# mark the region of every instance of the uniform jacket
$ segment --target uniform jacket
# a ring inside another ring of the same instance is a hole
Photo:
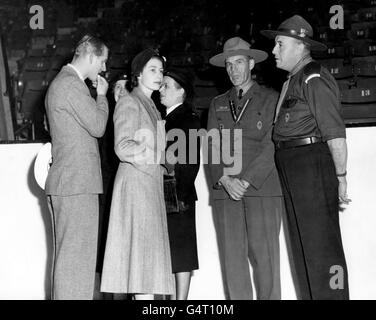
[[[214,98],[209,109],[208,120],[208,130],[214,129],[218,129],[220,133],[221,139],[209,139],[209,168],[212,185],[214,190],[213,195],[215,199],[224,199],[229,197],[223,187],[215,187],[217,182],[224,174],[224,169],[233,166],[228,164],[224,157],[228,149],[235,153],[235,158],[242,161],[240,171],[229,175],[235,177],[241,178],[251,183],[245,195],[246,196],[282,196],[279,180],[274,161],[274,145],[271,139],[273,119],[278,98],[278,94],[273,90],[260,86],[255,82],[239,102],[236,96],[236,90],[233,88],[227,92]],[[235,106],[241,108],[248,102],[242,116],[238,122],[233,119],[229,101],[234,101]],[[217,152],[221,151],[220,164],[213,163],[211,156],[213,152]],[[241,129],[241,133],[240,137],[234,136],[234,129]],[[242,148],[239,150],[233,147],[239,142]],[[225,138],[230,131],[230,139]]]
[[[172,133],[171,129],[180,129],[184,132],[186,140],[185,156],[186,164],[177,162],[174,168],[177,185],[177,192],[178,200],[188,203],[197,200],[197,195],[194,183],[199,169],[200,159],[200,142],[198,138],[195,150],[190,150],[189,145],[189,129],[200,130],[200,121],[196,114],[192,112],[191,108],[187,104],[182,104],[166,116],[166,129],[167,137],[170,137],[168,132]],[[171,140],[167,142],[167,148],[175,143],[177,139]],[[189,163],[190,155],[195,157],[196,163]],[[174,156],[179,156],[176,152]]]
[[[63,196],[79,194],[97,194],[103,192],[100,158],[97,139],[104,134],[108,117],[108,103],[106,97],[99,95],[95,101],[91,96],[88,87],[79,77],[75,70],[68,66],[64,66],[51,84],[46,95],[45,103],[52,141],[52,154],[53,162],[46,181],[46,194]]]

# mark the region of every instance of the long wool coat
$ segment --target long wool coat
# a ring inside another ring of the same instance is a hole
[[[163,191],[163,172],[160,164],[160,158],[164,151],[165,145],[165,135],[164,124],[152,100],[144,95],[140,88],[135,88],[130,95],[123,96],[117,103],[114,114],[115,140],[115,151],[120,160],[120,164],[115,178],[108,233],[103,268],[101,290],[105,292],[128,293],[172,294],[174,290],[174,283],[172,274],[165,205]]]

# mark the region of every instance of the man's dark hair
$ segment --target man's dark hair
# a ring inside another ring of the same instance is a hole
[[[104,52],[104,48],[106,47],[105,43],[100,39],[94,36],[87,34],[86,33],[76,45],[75,50],[75,58],[83,55],[88,53],[92,53],[96,55],[97,56],[102,56]]]

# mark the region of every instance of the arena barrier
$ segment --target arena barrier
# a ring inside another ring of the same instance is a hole
[[[50,291],[50,273],[52,248],[50,219],[43,190],[37,184],[34,178],[33,167],[36,155],[42,146],[42,143],[0,143],[0,291],[0,299],[48,299]],[[348,163],[348,193],[352,201],[346,210],[340,213],[342,236],[349,271],[350,299],[376,299],[376,182],[376,127],[347,128],[347,139],[349,152]],[[199,262],[200,269],[194,272],[192,279],[189,299],[216,300],[224,299],[222,280],[215,232],[213,224],[208,188],[204,167],[201,166],[196,182],[198,197],[196,215]],[[282,298],[287,300],[296,298],[291,276],[283,229],[280,235],[281,251],[281,264]]]

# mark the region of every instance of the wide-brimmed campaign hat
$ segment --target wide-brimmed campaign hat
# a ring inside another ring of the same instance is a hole
[[[227,40],[223,47],[223,52],[214,56],[209,59],[209,63],[215,66],[221,67],[225,67],[225,60],[229,57],[239,55],[249,56],[250,58],[254,59],[255,63],[259,63],[267,59],[268,55],[265,51],[255,49],[251,49],[251,45],[239,37],[235,37]]]
[[[322,51],[327,49],[326,45],[320,42],[313,40],[313,30],[311,25],[302,17],[298,15],[294,15],[281,23],[277,30],[261,30],[261,34],[273,40],[277,35],[281,35],[291,37],[302,41],[309,44],[311,46],[311,50]]]

